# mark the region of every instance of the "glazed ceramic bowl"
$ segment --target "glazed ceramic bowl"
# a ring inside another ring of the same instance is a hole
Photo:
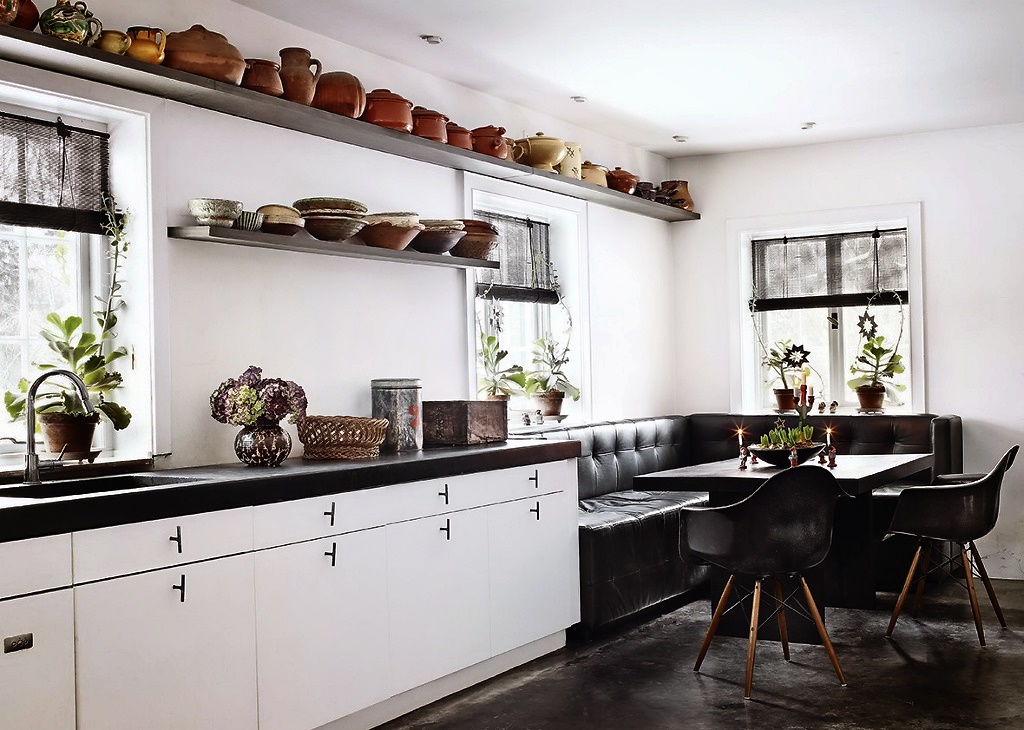
[[[222,199],[198,198],[188,200],[188,209],[200,225],[231,227],[242,212],[243,204],[239,201]]]
[[[260,230],[264,220],[264,214],[252,211],[242,211],[234,223],[234,228],[241,230],[252,231]]]
[[[632,194],[636,188],[640,177],[620,167],[616,167],[607,173],[607,184],[609,188],[628,194]]]
[[[364,215],[368,210],[365,205],[357,201],[343,198],[323,197],[316,197],[297,200],[292,205],[301,215],[322,215],[332,213],[338,213],[346,215]]]
[[[304,217],[306,231],[319,240],[336,242],[346,240],[360,231],[366,224],[365,220],[360,217],[337,215],[320,216],[316,215],[308,215]]]
[[[285,205],[275,204],[267,204],[259,207],[256,212],[269,216],[280,218],[301,218],[300,211],[293,207]]]
[[[384,212],[371,214],[366,216],[367,224],[386,223],[396,226],[413,227],[419,225],[419,214],[412,212]]]
[[[410,243],[424,228],[420,223],[413,226],[400,226],[385,222],[377,222],[365,226],[356,236],[368,246],[397,250],[404,250]]]
[[[466,236],[466,232],[460,228],[433,228],[427,227],[414,238],[410,244],[411,248],[423,253],[440,254],[448,252]]]
[[[449,251],[453,256],[483,260],[487,258],[498,242],[498,233],[496,228],[488,222],[472,219],[463,219],[462,221],[466,227],[466,235]]]

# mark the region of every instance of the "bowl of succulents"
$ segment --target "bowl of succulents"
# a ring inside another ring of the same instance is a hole
[[[789,429],[780,418],[776,423],[776,427],[761,437],[760,442],[748,447],[750,453],[769,464],[780,467],[792,466],[795,459],[796,464],[801,464],[819,454],[825,447],[825,443],[814,441],[814,426],[802,425]]]

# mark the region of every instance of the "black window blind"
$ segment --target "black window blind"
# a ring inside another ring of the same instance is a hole
[[[479,297],[508,301],[535,302],[553,304],[560,300],[556,285],[552,280],[550,263],[549,225],[523,218],[488,212],[477,211],[473,214],[479,219],[492,223],[498,230],[498,243],[493,256],[502,263],[499,270],[478,270],[476,290]]]
[[[809,236],[752,240],[753,293],[751,309],[766,311],[834,306],[838,307],[905,302],[908,296],[907,269],[907,229],[902,228]]]
[[[68,126],[58,117],[56,122],[41,120],[0,112],[0,223],[19,226],[40,227],[99,234],[104,232],[103,194],[109,194],[109,134]]]

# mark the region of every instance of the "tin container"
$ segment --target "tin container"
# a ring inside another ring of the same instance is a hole
[[[385,451],[396,452],[422,449],[423,440],[421,380],[416,378],[371,379],[371,398],[373,418],[385,418],[389,421],[385,438],[381,448]]]

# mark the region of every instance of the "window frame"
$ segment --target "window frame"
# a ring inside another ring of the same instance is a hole
[[[914,202],[899,204],[786,214],[726,220],[727,253],[729,269],[737,274],[731,278],[729,297],[730,408],[735,412],[759,412],[765,410],[760,397],[765,387],[761,381],[760,359],[748,306],[752,290],[751,241],[756,238],[814,235],[860,231],[868,229],[905,227],[907,231],[908,330],[911,368],[911,398],[901,409],[926,412],[924,345],[923,281],[922,274],[921,203]],[[844,370],[850,364],[842,363]]]

